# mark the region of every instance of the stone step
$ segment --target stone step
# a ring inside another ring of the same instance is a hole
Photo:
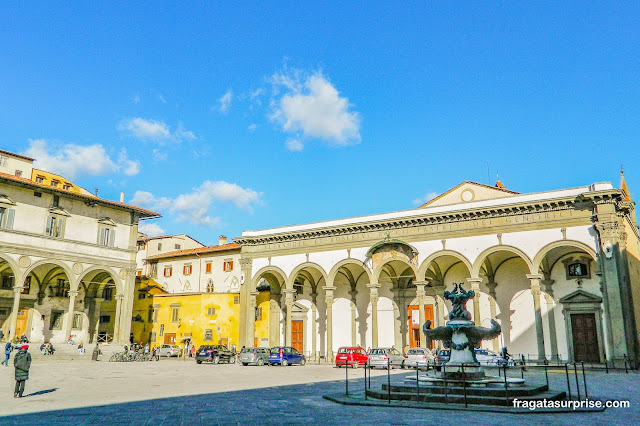
[[[407,401],[437,403],[451,403],[464,404],[465,400],[464,395],[450,394],[446,396],[442,394],[433,394],[415,393],[415,387],[413,392],[392,392],[390,398],[396,401]],[[507,400],[503,393],[503,397],[491,396],[467,395],[466,400],[468,404],[506,406],[512,406],[514,397],[510,396]],[[566,399],[566,392],[546,391],[535,395],[523,396],[516,398],[519,400],[562,400]],[[367,390],[367,396],[373,398],[381,400],[387,400],[389,396],[386,391]]]
[[[549,390],[547,385],[533,386],[520,385],[516,386],[509,386],[507,394],[511,397],[531,396],[545,392]],[[466,389],[461,386],[455,385],[450,385],[446,388],[443,386],[423,385],[422,382],[419,387],[420,393],[431,394],[449,394],[464,395]],[[493,386],[483,387],[475,387],[467,386],[466,391],[467,395],[472,395],[491,396],[500,398],[505,396],[505,390],[504,386]],[[416,386],[415,385],[391,385],[391,392],[397,392],[416,393]],[[387,391],[387,385],[383,383],[382,387],[385,392]]]

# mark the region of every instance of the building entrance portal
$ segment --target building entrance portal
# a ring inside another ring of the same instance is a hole
[[[573,336],[574,356],[574,361],[595,362],[599,362],[600,358],[597,350],[598,346],[598,340],[595,314],[591,313],[586,313],[582,314],[571,314],[571,319]]]
[[[301,353],[303,353],[303,346],[304,338],[303,334],[304,325],[302,320],[291,320],[291,335],[292,347],[296,349]]]
[[[424,337],[424,334],[422,332],[422,328],[423,324],[420,324],[419,317],[419,306],[415,305],[408,306],[409,337],[409,341],[410,347],[420,347],[420,343]],[[433,305],[424,305],[425,313],[425,321],[430,319],[433,323]],[[434,346],[432,341],[430,347],[433,348]]]

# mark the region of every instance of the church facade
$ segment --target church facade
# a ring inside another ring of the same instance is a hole
[[[384,347],[429,346],[420,329],[428,318],[436,326],[445,324],[451,305],[442,298],[444,290],[453,290],[453,283],[462,283],[464,288],[476,292],[468,307],[476,324],[487,327],[493,317],[502,325],[502,335],[482,346],[497,351],[506,346],[511,354],[534,360],[560,360],[598,362],[638,358],[638,334],[640,315],[640,243],[634,208],[623,180],[620,190],[607,183],[543,192],[522,194],[510,191],[498,183],[495,187],[466,181],[416,209],[241,233],[235,241],[241,244],[241,268],[240,345],[255,346],[291,345],[310,356],[330,359],[340,346]]]

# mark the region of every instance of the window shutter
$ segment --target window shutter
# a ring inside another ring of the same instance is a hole
[[[101,245],[105,245],[105,240],[106,228],[102,227],[100,229],[99,244]]]
[[[13,229],[13,225],[15,213],[15,210],[13,209],[8,209],[6,224],[5,228],[8,229]]]
[[[46,225],[45,234],[50,236],[52,233],[53,222],[54,218],[52,217],[48,217],[47,220]]]
[[[115,245],[115,229],[114,229],[110,230],[109,246],[114,247]]]
[[[56,237],[61,237],[62,235],[62,229],[61,231],[62,225],[62,220],[60,219],[58,219],[56,225]]]

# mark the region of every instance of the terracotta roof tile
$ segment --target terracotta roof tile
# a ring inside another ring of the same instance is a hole
[[[163,254],[152,256],[147,258],[147,260],[152,260],[165,258],[185,256],[189,255],[198,254],[209,253],[232,250],[240,249],[240,244],[236,243],[229,243],[229,244],[214,246],[197,248],[193,249],[179,250]]]

